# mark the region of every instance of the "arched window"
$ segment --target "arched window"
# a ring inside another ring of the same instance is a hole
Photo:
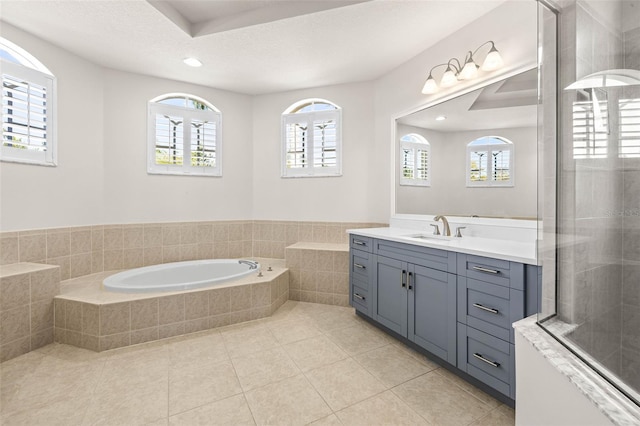
[[[0,114],[2,125],[2,145],[0,149],[0,160],[41,165],[55,166],[57,159],[54,118],[56,101],[55,96],[56,80],[52,73],[39,61],[23,49],[0,36],[0,62],[2,73],[2,110]]]
[[[341,175],[341,108],[329,101],[318,99],[309,99],[292,104],[282,115],[282,144],[283,148],[282,169],[282,177],[305,177],[334,176]]]
[[[418,134],[413,133],[404,135],[400,139],[400,185],[419,186],[430,186],[431,168],[431,158],[430,145],[424,137]]]
[[[467,145],[467,186],[513,186],[514,182],[514,171],[513,167],[514,147],[513,143],[505,138],[497,136],[486,136],[474,140]]]
[[[166,94],[149,101],[148,132],[148,173],[157,174],[167,174],[221,176],[221,112],[207,101],[196,96],[184,94]]]

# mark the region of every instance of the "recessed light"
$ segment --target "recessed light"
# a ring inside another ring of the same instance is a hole
[[[437,121],[441,121],[446,120],[446,116],[439,116],[434,119]]]
[[[198,67],[202,66],[202,62],[201,61],[197,59],[192,57],[187,57],[189,58],[186,58],[182,61],[187,65],[193,67]]]

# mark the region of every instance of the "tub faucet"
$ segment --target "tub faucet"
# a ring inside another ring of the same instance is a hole
[[[433,218],[433,220],[437,222],[438,220],[442,220],[443,224],[443,235],[446,236],[451,236],[450,226],[449,225],[448,221],[444,215],[439,215]]]

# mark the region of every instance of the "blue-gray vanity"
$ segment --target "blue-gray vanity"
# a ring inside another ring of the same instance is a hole
[[[376,230],[350,231],[350,302],[358,314],[504,402],[513,405],[515,398],[515,360],[513,322],[537,312],[540,266],[509,260],[509,256],[488,257],[465,253],[458,247],[445,246],[438,248],[425,244],[396,241],[374,237]]]

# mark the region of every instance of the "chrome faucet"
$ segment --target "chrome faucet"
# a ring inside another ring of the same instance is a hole
[[[449,225],[448,221],[444,215],[439,215],[433,218],[433,220],[437,222],[438,220],[442,220],[443,224],[443,235],[446,236],[451,236],[450,226]]]

